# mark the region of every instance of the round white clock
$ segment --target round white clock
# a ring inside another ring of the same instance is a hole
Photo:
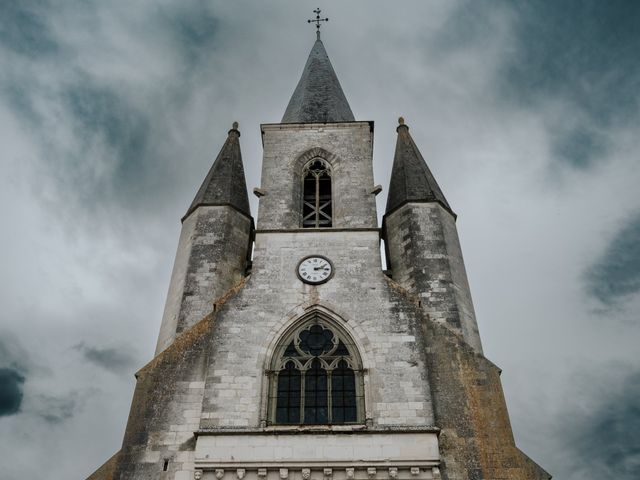
[[[329,280],[333,273],[333,268],[331,263],[328,258],[318,255],[312,255],[302,259],[298,265],[297,270],[298,277],[305,283],[314,284],[320,284]]]

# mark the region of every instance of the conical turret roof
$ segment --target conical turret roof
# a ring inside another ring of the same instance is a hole
[[[292,96],[282,119],[282,123],[318,123],[355,121],[355,119],[321,40],[318,37],[310,53],[299,82]]]
[[[398,135],[386,209],[387,214],[409,201],[424,202],[438,202],[451,213],[453,213],[446,199],[409,132],[409,127],[404,124],[404,120],[400,118],[400,124],[397,128]]]
[[[235,121],[232,129],[228,132],[228,136],[223,146],[196,195],[184,218],[191,214],[198,206],[229,205],[250,217],[250,210],[245,177],[239,141],[240,133],[238,129],[238,125]]]

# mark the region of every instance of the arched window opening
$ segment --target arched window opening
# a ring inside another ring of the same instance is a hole
[[[291,425],[299,424],[314,425],[339,424],[355,424],[364,422],[363,374],[360,360],[354,345],[347,337],[319,316],[317,315],[283,338],[276,349],[270,375],[269,418],[270,424]]]
[[[303,228],[326,228],[332,226],[332,197],[331,170],[329,164],[324,160],[320,158],[316,158],[309,163],[303,171],[303,220],[302,224]]]

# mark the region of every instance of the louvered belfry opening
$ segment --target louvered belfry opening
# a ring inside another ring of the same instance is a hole
[[[307,165],[303,171],[303,228],[325,228],[332,227],[332,186],[331,169],[328,163],[324,160],[320,158],[315,158]]]

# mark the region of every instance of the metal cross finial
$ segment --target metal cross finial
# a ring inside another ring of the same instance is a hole
[[[316,23],[317,32],[316,30],[318,41],[320,38],[320,28],[321,22],[326,22],[330,20],[327,18],[321,18],[320,15],[321,11],[318,7],[312,12],[317,14],[315,19],[310,19],[309,18],[308,23]]]

